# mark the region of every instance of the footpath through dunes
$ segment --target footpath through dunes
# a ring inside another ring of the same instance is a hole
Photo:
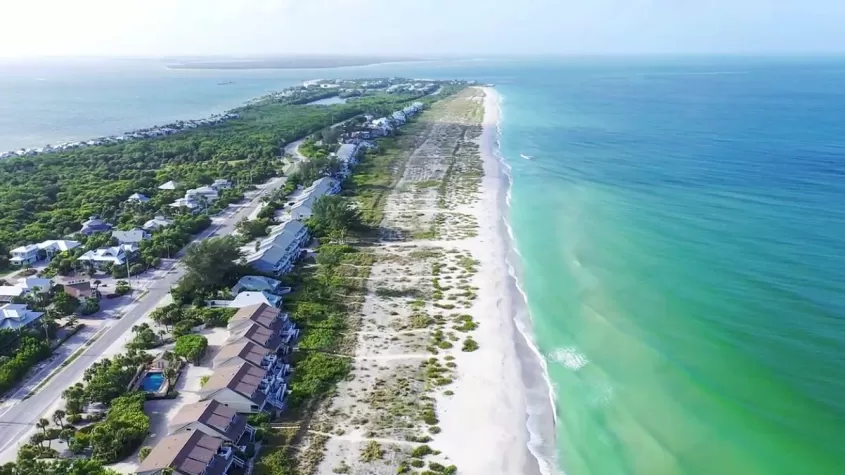
[[[351,374],[317,413],[310,425],[306,445],[312,454],[314,445],[325,447],[315,473],[384,474],[433,472],[474,474],[524,473],[526,464],[524,405],[519,387],[518,364],[514,354],[512,324],[500,309],[507,273],[495,233],[500,217],[495,202],[498,180],[482,181],[485,166],[480,151],[485,92],[472,87],[430,107],[415,123],[403,128],[394,145],[404,146],[393,166],[393,179],[383,196],[364,198],[380,200],[380,238],[369,250],[375,256],[361,307],[351,327],[356,329]]]

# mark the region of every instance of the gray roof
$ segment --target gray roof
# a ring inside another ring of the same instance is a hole
[[[120,242],[123,243],[139,243],[149,236],[147,233],[141,229],[135,229],[124,231],[118,230],[112,232],[112,236]]]
[[[246,258],[246,262],[251,265],[262,271],[272,271],[276,264],[282,260],[289,252],[289,248],[294,242],[298,233],[304,229],[305,225],[298,221],[289,221],[273,229],[269,237],[259,242],[259,250],[248,253]]]
[[[200,392],[208,397],[220,390],[227,388],[244,397],[251,400],[255,404],[260,406],[264,402],[266,395],[257,389],[268,372],[247,362],[243,362],[236,365],[226,366],[216,369],[210,378]]]
[[[195,422],[199,422],[216,431],[223,438],[234,441],[242,434],[247,424],[246,418],[237,414],[235,410],[214,400],[209,400],[186,405],[181,408],[169,423],[169,431],[174,432]]]
[[[152,472],[166,468],[172,468],[179,473],[194,475],[201,475],[217,456],[217,452],[223,444],[223,440],[211,436],[199,431],[182,433],[166,437],[156,444],[137,469],[136,473]],[[212,469],[219,468],[220,470],[207,471],[207,475],[222,473],[224,466],[222,459],[219,463],[213,464]]]

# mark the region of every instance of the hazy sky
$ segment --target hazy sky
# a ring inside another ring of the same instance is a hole
[[[842,52],[845,48],[845,1],[839,0],[0,0],[3,33],[0,37],[0,57],[87,55],[233,55],[295,53],[355,54],[472,54],[575,53]]]

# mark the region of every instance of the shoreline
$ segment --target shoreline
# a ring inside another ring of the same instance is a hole
[[[553,393],[544,361],[532,338],[531,318],[528,310],[527,299],[519,284],[519,253],[512,235],[508,219],[512,178],[508,172],[509,168],[500,150],[502,110],[500,94],[492,87],[482,87],[485,93],[483,130],[480,151],[485,171],[485,189],[490,196],[483,198],[495,212],[496,227],[491,237],[498,251],[496,257],[499,272],[504,273],[501,292],[500,316],[510,327],[510,337],[513,347],[504,349],[513,352],[517,365],[516,372],[523,384],[523,402],[525,439],[523,444],[531,459],[526,461],[526,473],[539,473],[550,475],[558,473],[556,466],[555,430],[556,416],[554,408]]]

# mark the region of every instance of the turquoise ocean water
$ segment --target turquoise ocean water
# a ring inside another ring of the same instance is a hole
[[[134,73],[100,73],[111,88],[111,99],[98,104],[99,88],[88,87],[85,73],[64,74],[65,79],[79,82],[42,99],[43,84],[20,90],[21,79],[0,81],[1,150],[81,134],[81,138],[112,132],[104,122],[150,125],[147,107],[162,117],[187,117],[228,107],[262,92],[314,77],[355,77],[389,75],[471,78],[494,83],[503,97],[500,150],[512,179],[508,216],[521,258],[515,265],[530,309],[535,344],[546,361],[556,405],[556,463],[566,475],[667,474],[845,474],[845,177],[845,59],[701,58],[618,60],[476,61],[379,66],[318,71],[233,72],[170,72],[138,66]],[[91,103],[76,120],[66,121],[79,103]],[[35,143],[13,143],[16,135],[38,137]],[[25,104],[44,99],[42,109],[28,109]],[[237,87],[216,85],[232,79]]]

